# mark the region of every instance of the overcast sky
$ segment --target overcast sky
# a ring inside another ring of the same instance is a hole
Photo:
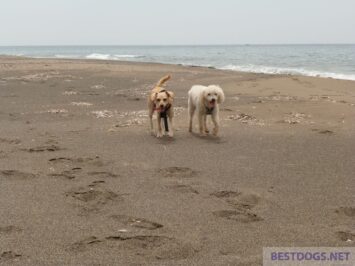
[[[311,43],[355,43],[355,0],[174,0],[21,0],[0,0],[0,45],[116,45],[135,44],[139,45],[156,44],[242,44]]]

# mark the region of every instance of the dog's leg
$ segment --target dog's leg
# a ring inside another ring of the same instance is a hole
[[[204,118],[204,127],[205,133],[207,133],[208,135],[209,131],[207,127],[207,115],[205,115]]]
[[[151,134],[154,134],[153,119],[153,113],[150,109],[149,114],[150,124],[150,128]]]
[[[158,129],[157,133],[157,137],[159,138],[163,136],[161,124],[161,118],[160,113],[157,113],[157,129]]]
[[[204,131],[204,121],[205,115],[200,113],[199,114],[199,118],[198,116],[199,120],[199,131],[201,136],[205,136],[206,134]]]
[[[169,128],[169,132],[168,133],[169,137],[173,137],[174,133],[173,132],[173,125],[174,127],[173,122],[173,116],[169,116],[169,125],[170,123]]]
[[[216,112],[213,112],[212,116],[210,117],[212,117],[212,121],[214,125],[213,134],[215,136],[219,135],[218,134],[219,128],[219,123],[218,110],[214,111]]]
[[[150,122],[150,131],[153,136],[154,133],[153,120],[154,106],[152,102],[150,100],[148,103],[148,114]]]
[[[192,103],[190,99],[189,98],[188,105],[189,121],[189,132],[192,132],[192,128],[193,118],[195,110],[195,108]]]

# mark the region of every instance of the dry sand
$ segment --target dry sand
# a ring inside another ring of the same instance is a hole
[[[9,265],[261,265],[263,246],[355,246],[355,185],[354,181],[355,163],[355,82],[305,77],[252,74],[216,70],[207,68],[122,62],[30,59],[3,56],[0,60],[0,117],[1,121],[0,142],[0,264]],[[221,133],[219,138],[207,137],[203,138],[187,132],[187,91],[194,84],[221,84],[228,98],[221,108]],[[175,138],[157,139],[149,134],[146,105],[146,95],[159,78],[170,72],[173,77],[167,87],[175,92],[176,127]]]

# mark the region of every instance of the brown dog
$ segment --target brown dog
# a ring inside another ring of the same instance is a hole
[[[174,115],[172,103],[173,105],[174,92],[168,91],[162,87],[172,76],[168,75],[160,79],[156,86],[151,92],[148,98],[148,109],[150,121],[151,132],[153,133],[153,123],[152,119],[154,111],[157,111],[157,137],[159,138],[163,136],[161,121],[162,116],[165,115],[169,118],[169,128],[168,135],[173,138],[173,117]]]

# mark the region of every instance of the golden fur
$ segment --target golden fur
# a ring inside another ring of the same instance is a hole
[[[173,109],[173,105],[172,107],[174,97],[174,93],[163,88],[164,84],[171,78],[170,74],[160,79],[156,86],[152,90],[148,98],[148,110],[150,121],[150,126],[152,134],[154,129],[153,124],[152,118],[155,110],[157,113],[157,137],[163,137],[163,132],[161,124],[161,112],[168,108],[167,113],[169,120],[169,130],[168,135],[173,138],[173,115],[174,117]]]

